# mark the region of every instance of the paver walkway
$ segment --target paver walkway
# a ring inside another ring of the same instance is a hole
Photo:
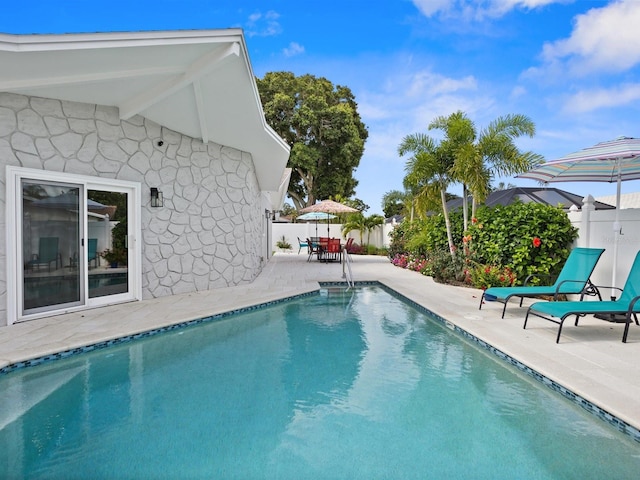
[[[571,321],[564,327],[560,345],[555,343],[557,325],[532,317],[526,330],[522,328],[525,309],[519,309],[515,300],[508,309],[504,319],[500,318],[502,304],[487,304],[478,310],[480,290],[439,284],[428,277],[395,267],[384,257],[354,256],[352,266],[355,281],[374,280],[384,284],[569,389],[640,430],[640,327],[631,326],[627,344],[621,342],[623,326],[586,318],[576,328]],[[342,265],[335,263],[307,262],[306,254],[277,254],[273,257],[260,275],[251,284],[111,306],[21,323],[7,327],[0,327],[0,368],[10,364],[143,331],[319,289],[318,281],[343,281]]]

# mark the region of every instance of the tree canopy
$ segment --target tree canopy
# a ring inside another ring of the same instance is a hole
[[[405,203],[409,198],[409,194],[398,190],[392,190],[387,192],[383,195],[381,204],[383,212],[386,218],[391,217],[395,215],[401,215],[405,208]]]
[[[324,199],[340,195],[347,198],[354,194],[357,181],[353,176],[363,154],[368,132],[358,113],[354,95],[348,87],[333,84],[325,78],[319,78],[309,74],[297,77],[292,72],[269,72],[261,79],[256,79],[266,119],[272,128],[292,147],[288,165],[292,170],[288,193],[297,209],[314,204],[317,199]]]
[[[412,154],[406,165],[406,175],[403,182],[406,189],[415,192],[414,204],[421,209],[423,215],[433,203],[439,193],[450,249],[453,257],[454,247],[449,218],[446,205],[446,188],[453,183],[461,183],[463,187],[463,198],[467,199],[467,191],[471,191],[474,201],[473,206],[474,210],[477,201],[486,199],[494,175],[515,174],[524,172],[532,168],[542,160],[541,156],[530,151],[523,152],[515,145],[515,138],[525,135],[532,137],[535,133],[535,124],[525,115],[509,115],[500,117],[489,124],[487,128],[478,132],[473,122],[461,110],[450,115],[436,117],[428,126],[429,130],[438,129],[443,131],[445,138],[438,142],[425,134],[419,133],[406,136],[398,148],[399,155]],[[468,227],[467,201],[463,201],[464,230]]]

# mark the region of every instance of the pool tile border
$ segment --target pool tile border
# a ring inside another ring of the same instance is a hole
[[[549,378],[465,330],[393,289],[379,282],[379,286],[393,296],[407,303],[465,338],[483,349],[491,353],[564,397],[593,415],[606,422],[614,428],[640,443],[640,430],[626,422],[555,381]]]
[[[278,304],[305,297],[319,295],[317,290],[265,302],[254,305],[231,310],[195,319],[161,327],[96,343],[26,360],[10,364],[4,367],[0,368],[0,375],[6,374],[20,369],[34,366],[105,348],[130,342],[144,338],[212,321],[218,321],[226,317],[238,314],[257,310]]]

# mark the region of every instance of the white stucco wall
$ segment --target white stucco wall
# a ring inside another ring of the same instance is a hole
[[[0,235],[5,239],[6,165],[93,176],[105,177],[137,182],[142,185],[142,285],[144,298],[156,297],[240,284],[254,279],[263,266],[266,221],[261,194],[250,154],[214,143],[204,144],[200,141],[169,130],[140,116],[122,122],[115,107],[67,102],[0,92]],[[6,316],[6,251],[0,248],[0,315]],[[164,194],[164,208],[151,208],[149,202],[149,187],[157,187]]]

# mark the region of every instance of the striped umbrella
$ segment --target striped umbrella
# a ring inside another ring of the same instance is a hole
[[[612,285],[615,285],[619,237],[622,233],[619,222],[619,217],[621,186],[621,181],[640,179],[640,138],[619,137],[613,140],[599,143],[595,145],[567,155],[556,160],[543,164],[528,172],[517,176],[521,178],[530,178],[544,183],[553,182],[563,182],[580,181],[617,183],[616,199],[616,209],[614,227],[614,245],[613,276]]]
[[[359,211],[356,209],[348,206],[331,200],[324,200],[312,205],[304,208],[300,210],[300,213],[319,212],[329,213],[333,214],[352,213],[356,213]],[[329,224],[327,220],[327,234],[329,237]]]

